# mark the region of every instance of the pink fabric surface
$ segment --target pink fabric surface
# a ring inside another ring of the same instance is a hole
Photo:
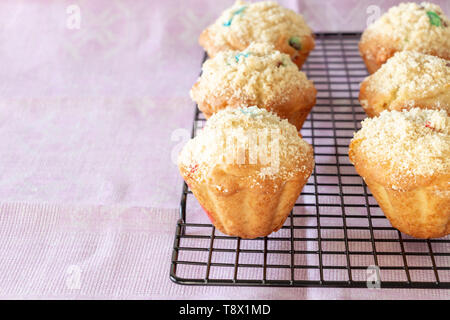
[[[379,298],[390,299],[446,299],[450,298],[448,290],[347,289],[307,288],[266,288],[183,286],[172,283],[168,277],[175,225],[178,214],[175,210],[134,207],[80,206],[66,205],[13,203],[0,205],[0,230],[2,254],[0,261],[0,297],[10,299],[149,299],[320,299],[375,299]]]
[[[198,34],[216,18],[219,13],[234,1],[184,1],[182,5],[174,1],[98,1],[4,1],[0,2],[1,42],[0,57],[2,61],[0,95],[0,147],[4,156],[0,160],[1,175],[0,198],[5,201],[72,202],[110,205],[115,203],[162,208],[174,208],[178,206],[181,181],[172,157],[189,136],[194,107],[187,92],[198,76],[203,51],[197,44]],[[303,13],[314,30],[360,30],[365,27],[370,1],[330,1],[324,2],[287,0],[281,2],[286,6]],[[69,29],[67,7],[76,4],[80,11],[80,29]],[[384,1],[379,4],[381,13],[396,1]],[[449,1],[436,1],[448,10]]]
[[[7,298],[232,298],[272,299],[281,298],[450,298],[447,290],[372,290],[188,287],[172,284],[168,278],[171,250],[182,183],[173,158],[190,133],[194,107],[187,93],[197,77],[203,52],[197,44],[198,35],[231,1],[49,1],[5,1],[0,2],[0,62],[0,252],[0,297]],[[371,1],[287,1],[279,1],[286,6],[303,13],[315,31],[362,30],[365,26]],[[81,21],[79,29],[67,28],[71,5],[79,6]],[[78,270],[82,274],[80,289],[70,289],[67,283]],[[396,1],[383,1],[379,3],[382,12]],[[449,14],[449,1],[436,1]]]

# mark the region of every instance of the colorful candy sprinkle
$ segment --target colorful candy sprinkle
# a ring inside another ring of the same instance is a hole
[[[235,57],[237,63],[239,62],[239,58],[242,56],[244,56],[246,59],[249,55],[249,53],[244,53],[240,52],[242,53],[238,53]]]
[[[431,25],[438,26],[438,27],[442,25],[441,18],[440,19],[439,15],[432,11],[427,11],[426,13],[428,16],[430,20]]]
[[[276,66],[278,67],[282,66],[286,66],[286,64],[283,58],[281,61],[278,61]]]
[[[240,108],[241,113],[243,113],[245,115],[253,117],[256,115],[257,109],[254,108],[254,107],[250,107],[246,109],[246,110],[242,108]]]
[[[232,21],[235,16],[240,14],[244,12],[243,11],[248,7],[246,6],[244,6],[239,9],[233,12],[231,18],[227,21],[223,23],[223,26],[229,27],[231,25]]]
[[[241,14],[247,7],[248,6],[244,6],[242,7],[236,11],[235,10],[234,15]]]
[[[297,37],[291,37],[289,40],[289,45],[295,49],[297,50],[301,50],[301,43],[299,38]]]
[[[435,128],[431,126],[431,124],[428,120],[425,125],[425,127],[429,128],[433,130],[435,129]]]
[[[191,168],[190,173],[191,174],[195,173],[195,172],[198,168],[198,164],[196,164]]]

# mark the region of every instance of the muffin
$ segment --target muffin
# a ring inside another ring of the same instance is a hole
[[[246,238],[262,237],[280,229],[296,202],[314,167],[313,152],[312,147],[302,139],[295,127],[286,120],[281,119],[270,111],[254,107],[228,108],[215,113],[207,122],[203,130],[186,144],[179,155],[178,162],[180,173],[216,228],[225,234]]]
[[[433,56],[411,51],[402,51],[397,53],[383,65],[380,69],[370,76],[365,79],[361,84],[359,100],[366,112],[370,117],[377,116],[384,110],[393,110],[410,109],[416,107],[427,109],[443,109],[450,112],[450,61]]]
[[[383,111],[377,118],[368,118],[362,122],[362,129],[355,133],[350,145],[349,156],[358,174],[362,176],[382,210],[393,226],[402,232],[417,238],[432,238],[441,237],[450,234],[450,120],[445,110],[433,110],[414,108],[410,110],[394,111]]]
[[[431,3],[424,2],[420,4],[412,3],[402,3],[390,9],[376,21],[369,26],[362,35],[359,45],[360,52],[370,74],[374,72],[383,64],[398,51],[402,51],[406,50],[419,52],[440,57],[446,59],[450,59],[450,33],[449,20],[445,15],[440,7]]]
[[[259,106],[275,113],[281,118],[286,119],[300,130],[316,100],[316,90],[312,81],[308,80],[305,74],[298,70],[297,66],[290,60],[289,56],[274,49],[273,45],[266,43],[254,43],[242,52],[236,51],[226,51],[218,53],[214,58],[210,59],[204,63],[201,76],[191,90],[191,96],[207,119],[218,111],[228,107],[238,108],[244,106]]]
[[[284,8],[275,2],[259,2],[250,4],[242,1],[237,1],[232,7],[224,11],[220,17],[211,25],[201,33],[199,40],[200,45],[205,49],[210,57],[214,57],[218,52],[228,50],[235,50],[242,51],[253,42],[267,42],[272,44],[278,50],[289,55],[294,63],[300,68],[303,64],[308,56],[310,51],[314,49],[314,39],[311,30],[305,22],[302,16],[289,9]]]

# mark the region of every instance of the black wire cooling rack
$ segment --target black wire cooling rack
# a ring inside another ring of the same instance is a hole
[[[297,287],[370,287],[393,288],[450,288],[450,237],[426,240],[415,239],[401,233],[392,227],[381,211],[368,189],[349,161],[347,152],[352,133],[360,128],[360,123],[366,116],[358,102],[359,84],[368,74],[358,51],[359,33],[316,33],[316,46],[302,69],[315,84],[318,91],[317,102],[304,125],[301,132],[305,140],[313,145],[316,165],[313,173],[286,222],[279,231],[266,237],[249,240],[223,235],[213,227],[185,183],[183,187],[180,208],[180,218],[177,223],[170,274],[171,280],[179,284],[198,285],[276,286]],[[204,125],[205,119],[197,107],[191,136]]]

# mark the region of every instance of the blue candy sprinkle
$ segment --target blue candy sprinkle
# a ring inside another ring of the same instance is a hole
[[[223,22],[223,26],[229,27],[231,24],[234,17],[235,16],[241,14],[247,7],[248,6],[244,6],[232,13],[232,17],[229,20],[224,23]]]
[[[244,56],[246,59],[249,55],[249,53],[238,53],[235,57],[237,63],[239,62],[239,58],[242,56]]]
[[[242,7],[236,11],[235,10],[234,15],[241,14],[247,7],[248,6],[244,6]]]
[[[256,116],[258,112],[258,108],[254,107],[249,107],[245,109],[244,108],[240,108],[241,113],[243,113],[245,115],[249,116],[254,117]]]

